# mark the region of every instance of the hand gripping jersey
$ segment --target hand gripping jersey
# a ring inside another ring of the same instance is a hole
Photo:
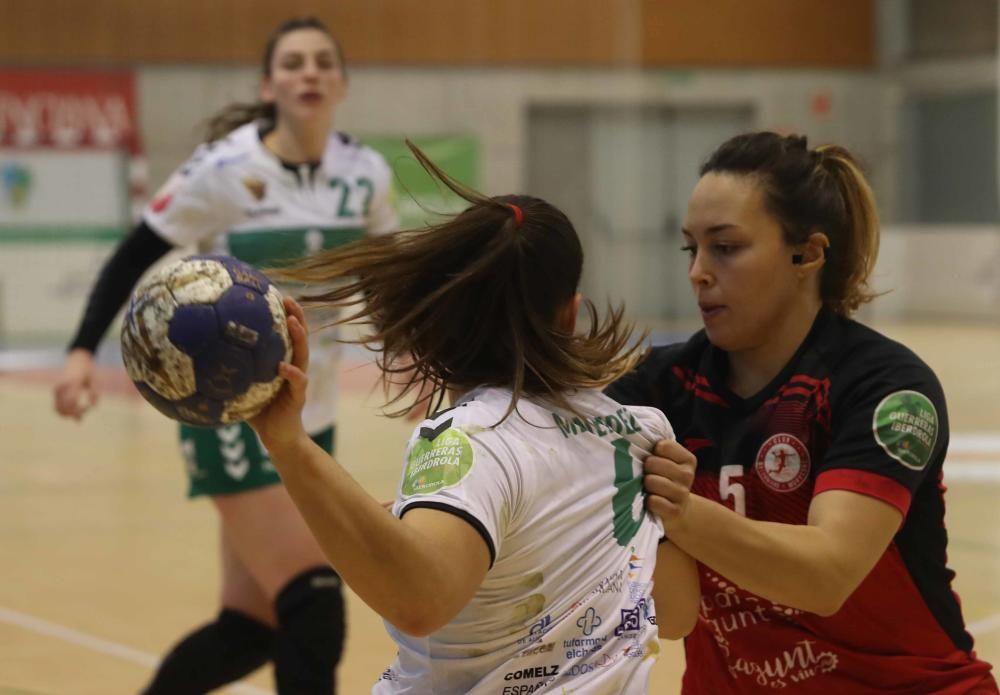
[[[948,420],[943,393],[933,372],[906,348],[853,321],[823,309],[801,348],[778,376],[756,396],[743,400],[726,388],[726,358],[699,332],[686,344],[655,349],[637,370],[609,387],[608,394],[624,403],[659,406],[669,416],[679,441],[698,456],[695,492],[754,519],[804,525],[813,496],[827,490],[846,490],[877,498],[899,509],[905,520],[886,552],[836,615],[823,617],[778,605],[745,591],[699,563],[703,600],[698,624],[686,641],[685,693],[769,693],[779,688],[798,693],[850,695],[896,693],[959,695],[979,686],[997,692],[989,679],[990,665],[976,659],[950,582],[955,574],[946,567],[942,467],[948,442]]]
[[[652,408],[625,408],[596,391],[580,391],[572,397],[577,415],[522,398],[515,413],[501,422],[512,397],[509,390],[490,388],[472,391],[457,406],[421,424],[410,441],[400,491],[392,513],[401,517],[414,508],[427,507],[458,515],[478,530],[489,549],[492,563],[485,580],[469,604],[447,625],[425,638],[410,637],[387,625],[400,650],[397,659],[376,684],[373,693],[515,695],[534,693],[645,693],[650,669],[659,650],[651,590],[655,557],[662,530],[659,521],[644,511],[640,463],[656,441],[673,436],[664,414]]]
[[[276,266],[315,251],[353,241],[367,234],[383,234],[396,230],[398,223],[390,201],[391,172],[381,155],[339,133],[332,133],[322,160],[316,164],[287,165],[263,146],[258,123],[247,123],[220,140],[200,146],[189,161],[170,178],[143,214],[147,224],[166,240],[177,246],[196,245],[200,252],[230,254],[259,267]],[[330,425],[334,419],[336,348],[331,330],[310,338],[309,392],[303,419],[308,432],[317,432]]]

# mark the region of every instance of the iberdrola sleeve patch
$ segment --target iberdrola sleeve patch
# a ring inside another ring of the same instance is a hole
[[[908,468],[915,470],[923,470],[930,461],[938,437],[939,423],[937,411],[931,400],[917,391],[909,390],[900,390],[889,395],[882,400],[874,410],[873,429],[876,441],[889,456]]]
[[[402,488],[402,496],[432,493],[455,486],[467,476],[474,464],[473,448],[467,435],[459,429],[451,427],[450,419],[442,426],[435,429],[424,427],[410,451],[403,477]]]

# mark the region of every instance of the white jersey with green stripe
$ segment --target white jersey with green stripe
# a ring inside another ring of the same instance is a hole
[[[199,146],[192,157],[173,174],[144,212],[145,222],[166,240],[177,246],[196,246],[200,253],[230,254],[259,267],[276,266],[324,248],[330,248],[365,236],[395,232],[399,223],[391,202],[391,170],[380,154],[340,133],[332,132],[321,162],[314,164],[288,165],[263,146],[258,123],[247,123],[220,140]],[[332,331],[320,332],[310,339],[309,391],[303,421],[309,433],[327,428],[334,420],[336,399],[335,386],[337,348]]]
[[[399,517],[416,508],[434,509],[459,516],[477,530],[490,552],[492,566],[471,601],[445,626],[425,638],[409,636],[387,623],[387,629],[399,648],[397,659],[373,686],[375,695],[407,693],[518,695],[525,693],[646,693],[651,668],[659,651],[654,603],[651,593],[656,553],[663,532],[659,520],[645,511],[642,490],[642,461],[658,440],[674,436],[664,413],[649,407],[625,407],[596,391],[580,391],[571,396],[575,414],[533,399],[521,398],[514,413],[505,418],[512,394],[508,389],[485,388],[472,391],[455,407],[421,424],[411,438],[394,514]]]

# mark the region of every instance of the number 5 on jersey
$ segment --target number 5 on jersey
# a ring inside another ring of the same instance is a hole
[[[739,465],[726,465],[721,467],[719,483],[719,490],[720,500],[724,502],[732,497],[734,510],[739,514],[745,516],[746,512],[745,488],[742,483],[734,481],[737,478],[741,478],[744,474],[743,466]]]

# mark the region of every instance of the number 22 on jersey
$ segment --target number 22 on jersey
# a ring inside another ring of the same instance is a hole
[[[340,191],[340,196],[337,214],[338,218],[368,217],[374,191],[374,183],[366,177],[357,177],[354,181],[339,177],[329,178],[328,184],[331,188]],[[352,207],[351,200],[357,198],[356,191],[361,191],[361,201],[355,201],[358,207]]]

